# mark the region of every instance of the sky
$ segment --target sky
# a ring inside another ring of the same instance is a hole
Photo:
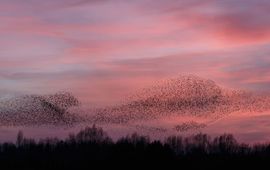
[[[26,0],[0,0],[0,89],[1,95],[32,93],[42,94],[60,91],[71,91],[83,101],[94,106],[108,105],[117,102],[135,90],[149,85],[158,80],[182,74],[193,74],[214,80],[223,86],[266,91],[270,89],[270,47],[270,2],[266,0],[191,0],[187,1],[181,0],[136,0],[132,1],[120,0]]]
[[[269,92],[270,86],[270,1],[266,0],[134,0],[26,0],[0,0],[0,98],[20,94],[45,94],[66,91],[72,92],[83,103],[92,107],[98,107],[116,104],[124,98],[141,88],[149,86],[154,82],[176,76],[180,74],[193,74],[205,78],[213,80],[223,87]],[[234,125],[248,123],[239,123],[240,119],[229,122]],[[264,131],[259,133],[262,138],[267,131],[263,125]],[[268,116],[262,116],[255,120],[259,122]]]

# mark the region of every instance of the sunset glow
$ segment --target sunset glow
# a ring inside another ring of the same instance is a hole
[[[45,95],[65,91],[72,93],[80,102],[81,106],[87,110],[99,109],[103,107],[112,107],[121,105],[128,98],[145,88],[149,88],[159,82],[183,75],[195,75],[201,78],[214,81],[221,88],[251,91],[257,94],[270,94],[270,1],[264,0],[203,0],[136,0],[132,1],[118,0],[0,0],[0,101],[22,95]],[[217,135],[225,128],[231,133],[235,132],[240,140],[251,142],[261,141],[270,139],[264,135],[269,133],[268,123],[262,121],[270,118],[270,113],[266,109],[255,113],[239,112],[231,117],[226,117],[217,124],[213,121],[204,131]],[[157,125],[163,128],[178,119],[171,120],[168,116],[162,123],[156,120],[150,121],[149,125]],[[115,129],[115,133],[118,137],[120,132]],[[1,141],[6,134],[0,134]],[[35,130],[29,130],[31,133],[35,135]],[[179,122],[186,120],[179,118]],[[12,132],[13,128],[6,128]]]

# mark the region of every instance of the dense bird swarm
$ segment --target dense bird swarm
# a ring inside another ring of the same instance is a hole
[[[174,79],[170,79],[148,88],[143,89],[142,91],[132,96],[120,106],[110,107],[104,109],[100,109],[95,119],[99,122],[126,124],[132,122],[157,119],[170,116],[188,115],[191,116],[204,118],[217,119],[234,112],[258,112],[265,111],[270,109],[270,97],[267,95],[260,95],[245,91],[225,89],[219,86],[214,82],[210,80],[203,79],[199,77],[191,75],[186,76],[180,76]],[[205,126],[195,126],[194,123],[187,122],[187,123],[179,127],[179,131],[187,129],[203,127]]]
[[[72,125],[73,123],[81,121],[81,118],[77,115],[68,112],[68,108],[79,105],[79,101],[71,94],[66,92],[58,93],[52,95],[29,95],[21,96],[9,99],[1,102],[0,105],[0,124],[3,126],[18,126],[39,125]]]
[[[243,91],[225,89],[219,86],[213,81],[200,78],[196,76],[188,75],[190,76],[181,76],[158,83],[152,87],[146,88],[132,96],[121,104],[113,107],[109,107],[98,109],[93,111],[94,116],[82,116],[76,111],[70,112],[69,109],[79,105],[79,102],[72,94],[64,92],[51,95],[27,95],[13,98],[6,100],[0,102],[0,126],[18,126],[41,125],[63,125],[68,126],[81,123],[94,123],[117,124],[126,125],[133,124],[138,130],[145,126],[136,125],[136,122],[142,122],[152,120],[160,119],[172,116],[188,116],[208,118],[215,120],[234,112],[258,112],[270,110],[270,95],[260,95]],[[183,124],[176,125],[174,129],[178,131],[186,131],[186,130],[202,128],[207,125],[190,121]],[[151,127],[148,126],[148,130],[166,131],[166,129]]]

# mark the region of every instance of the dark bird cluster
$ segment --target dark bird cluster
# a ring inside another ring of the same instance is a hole
[[[5,126],[19,126],[40,125],[71,125],[82,120],[83,118],[67,111],[70,107],[79,106],[79,101],[71,94],[66,92],[57,93],[52,95],[26,95],[13,98],[0,102],[0,125]]]
[[[71,112],[70,109],[79,106],[79,102],[72,94],[65,92],[58,93],[51,95],[29,95],[21,96],[2,101],[0,101],[0,126],[18,126],[41,125],[61,125],[70,126],[75,124],[86,123],[109,124],[134,125],[137,130],[143,128],[135,123],[160,119],[176,116],[189,116],[207,119],[213,121],[235,112],[260,112],[270,110],[270,95],[261,95],[245,91],[225,89],[217,85],[215,82],[192,75],[187,76],[180,76],[176,78],[157,83],[156,85],[144,89],[130,97],[121,104],[112,107],[108,107],[92,110],[92,114],[81,115],[78,110]],[[203,128],[207,123],[203,125],[192,122],[187,122],[183,124],[174,126],[177,131],[184,131],[194,129]],[[148,130],[161,131],[165,129],[146,126]]]
[[[123,124],[144,120],[151,120],[169,116],[180,115],[184,115],[217,119],[234,112],[258,112],[265,111],[270,109],[270,95],[261,95],[245,91],[226,89],[219,86],[213,81],[205,79],[192,75],[188,75],[186,76],[181,76],[158,83],[152,87],[146,88],[132,96],[121,105],[98,110],[96,118],[95,117],[96,122],[101,122]],[[190,123],[191,127],[194,125]]]
[[[193,121],[189,121],[191,122],[185,122],[179,125],[177,125],[175,126],[175,130],[179,132],[183,132],[193,129],[200,129],[206,127],[206,124],[202,123],[200,123]]]

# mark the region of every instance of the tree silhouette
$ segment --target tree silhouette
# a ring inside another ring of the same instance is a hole
[[[92,167],[94,162],[119,161],[132,161],[145,160],[157,163],[168,161],[174,162],[176,166],[181,167],[186,166],[199,168],[212,166],[217,167],[225,167],[230,164],[225,162],[231,162],[242,167],[253,165],[262,165],[270,161],[270,143],[251,145],[240,143],[230,134],[223,134],[212,139],[209,135],[200,133],[195,135],[185,137],[179,136],[172,136],[168,137],[162,142],[158,140],[153,141],[147,136],[139,135],[138,133],[134,133],[121,138],[114,142],[101,127],[94,125],[91,127],[87,127],[75,134],[71,134],[66,139],[62,140],[55,138],[49,138],[41,139],[37,142],[33,139],[25,138],[22,131],[18,131],[16,144],[10,143],[4,143],[0,144],[0,160],[1,168],[39,169],[60,168],[70,169],[81,168],[87,168]]]
[[[17,135],[16,143],[18,147],[22,145],[23,143],[24,138],[23,134],[24,133],[20,130]]]

